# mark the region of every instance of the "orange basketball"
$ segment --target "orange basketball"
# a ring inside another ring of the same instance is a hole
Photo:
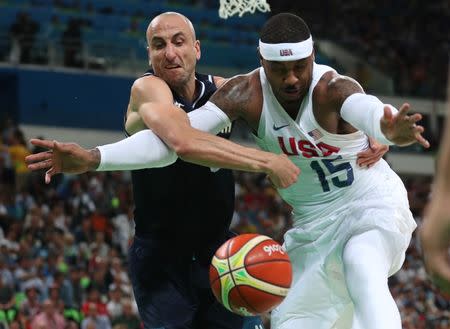
[[[292,280],[292,270],[289,258],[283,247],[277,242],[266,236],[255,234],[243,234],[230,239],[223,244],[216,252],[212,260],[209,275],[211,287],[216,298],[230,311],[245,316],[256,315],[270,311],[281,303],[287,294]]]

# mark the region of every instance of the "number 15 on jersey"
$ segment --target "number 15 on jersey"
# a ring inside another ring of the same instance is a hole
[[[334,161],[343,159],[341,155],[333,159],[329,159],[315,160],[310,163],[310,166],[317,174],[322,187],[323,191],[326,192],[330,191],[330,183],[338,188],[349,186],[353,183],[354,179],[353,169],[349,162],[340,163],[336,165]],[[327,173],[330,175],[338,173],[339,172],[346,173],[346,178],[337,177],[327,178]]]

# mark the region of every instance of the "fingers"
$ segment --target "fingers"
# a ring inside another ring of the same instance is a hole
[[[416,137],[417,142],[423,146],[424,148],[428,148],[430,147],[430,143],[420,134],[417,134]]]
[[[381,117],[381,122],[387,124],[391,122],[393,117],[392,112],[389,106],[384,106],[384,110],[383,108],[384,114],[382,118]]]
[[[378,162],[390,148],[386,145],[380,144],[373,139],[369,137],[369,148],[365,150],[358,153],[357,156],[356,164],[361,167],[365,167],[369,168],[373,166],[377,162]]]
[[[362,168],[366,168],[364,167],[370,168],[382,158],[382,156],[378,156],[368,159],[359,161],[359,163],[356,163]]]
[[[42,152],[35,154],[30,155],[25,157],[25,160],[27,164],[31,164],[37,162],[44,161],[52,158],[52,154],[53,155],[51,151],[45,151],[47,152]]]
[[[53,176],[54,172],[53,168],[50,168],[47,172],[46,170],[45,177],[45,183],[48,184],[51,182],[51,177]]]
[[[55,141],[46,140],[38,139],[30,139],[30,143],[33,145],[50,149],[53,149],[53,146]]]
[[[410,109],[410,105],[408,103],[404,103],[400,108],[398,114],[397,114],[399,118],[407,117],[406,116],[407,114]]]
[[[414,124],[421,120],[422,120],[422,115],[419,113],[415,113],[417,114],[414,114],[408,117],[409,121]]]
[[[52,167],[53,165],[53,161],[52,159],[49,159],[35,163],[30,164],[27,166],[29,170],[35,171],[37,170],[48,169]]]
[[[422,134],[424,131],[424,130],[423,126],[415,125],[414,124],[413,130],[414,136],[417,142],[423,146],[425,148],[429,148],[430,146],[430,145],[429,141],[424,138]]]

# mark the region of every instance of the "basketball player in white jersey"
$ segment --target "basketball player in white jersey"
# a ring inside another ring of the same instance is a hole
[[[368,147],[368,135],[385,144],[407,145],[417,142],[428,148],[428,142],[422,137],[423,127],[415,124],[422,118],[419,114],[408,115],[409,105],[404,104],[399,111],[366,94],[355,80],[338,74],[333,68],[314,63],[313,42],[308,28],[302,18],[286,13],[273,16],[263,27],[259,46],[262,67],[252,72],[232,78],[219,89],[205,106],[188,114],[190,124],[205,131],[216,132],[238,118],[243,119],[252,130],[259,146],[265,150],[279,154],[284,153],[301,169],[298,181],[287,188],[279,188],[279,193],[293,208],[294,226],[285,236],[285,246],[293,262],[294,277],[291,289],[286,299],[272,314],[272,327],[279,329],[309,328],[316,329],[344,328],[363,329],[401,329],[400,315],[387,284],[387,278],[401,267],[412,233],[416,226],[410,212],[405,188],[400,180],[383,159],[369,169],[358,167],[356,163],[357,153]],[[158,112],[148,112],[144,106],[138,111],[144,121],[154,131],[143,131],[123,141],[87,151],[76,145],[37,140],[32,144],[52,148],[55,152],[29,157],[30,169],[50,168],[46,179],[59,172],[79,173],[89,170],[133,169],[164,165],[171,162],[174,152],[185,160],[206,165],[219,162],[232,164],[249,163],[251,157],[233,146],[190,127],[185,113],[174,108]],[[156,123],[163,120],[172,124],[162,130]],[[155,134],[161,138],[173,151],[155,140]]]

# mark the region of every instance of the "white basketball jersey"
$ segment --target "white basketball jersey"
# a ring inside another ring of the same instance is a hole
[[[296,222],[328,215],[364,194],[370,198],[370,191],[377,188],[380,184],[392,184],[392,188],[404,188],[400,180],[385,161],[381,160],[371,169],[361,168],[356,165],[357,153],[368,147],[368,138],[361,130],[354,133],[341,135],[329,133],[320,127],[313,114],[313,92],[314,88],[324,73],[334,70],[330,67],[314,63],[312,83],[308,93],[302,101],[297,117],[294,121],[278,102],[265,75],[264,69],[260,67],[260,77],[264,99],[261,117],[258,128],[258,136],[255,136],[256,143],[264,150],[276,153],[285,153],[301,170],[298,181],[288,188],[278,190],[283,199],[293,207],[294,217]],[[380,196],[378,191],[375,195]]]

